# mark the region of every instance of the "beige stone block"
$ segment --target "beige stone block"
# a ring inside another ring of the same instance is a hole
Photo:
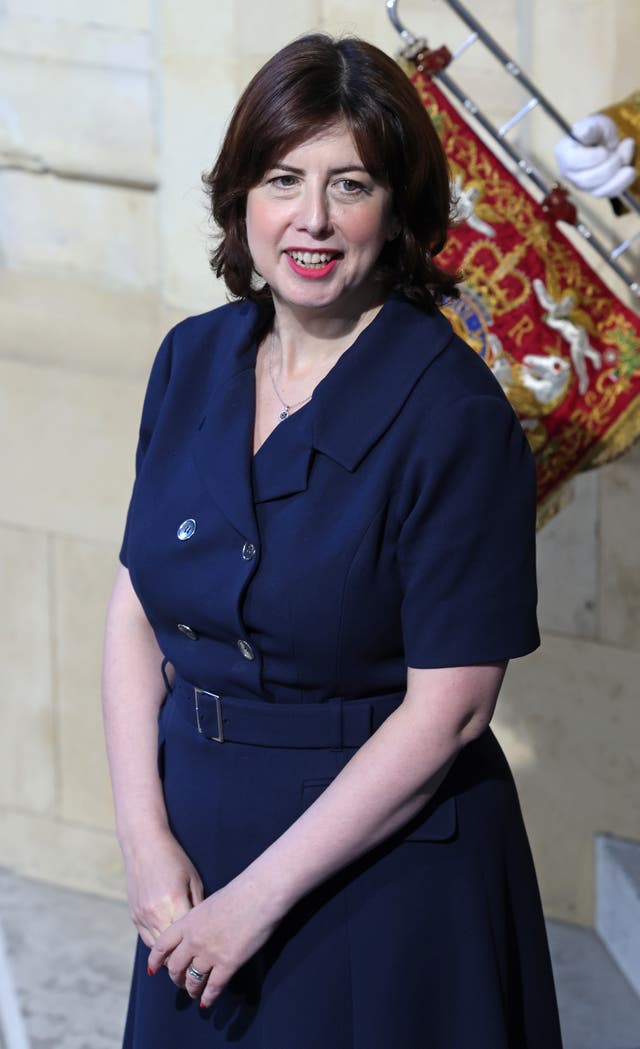
[[[126,289],[118,290],[86,282],[79,276],[56,272],[46,275],[0,269],[0,326],[2,333],[0,356],[33,364],[58,367],[110,378],[146,380],[153,357],[165,333],[184,316],[184,311],[172,311],[164,306],[157,294]]]
[[[237,36],[235,4],[214,5],[190,0],[186,7],[163,2],[159,10],[157,45],[163,72],[160,84],[160,111],[162,118],[160,165],[161,174],[160,209],[161,249],[163,258],[162,293],[164,300],[174,308],[197,312],[224,303],[226,293],[223,285],[216,281],[208,266],[208,252],[213,231],[209,221],[206,199],[201,182],[201,174],[212,166],[222,140],[225,127],[238,95],[234,53],[243,46]]]
[[[610,94],[616,62],[605,58],[613,54],[612,47],[615,40],[615,18],[609,5],[604,5],[598,0],[581,0],[580,4],[540,4],[533,6],[532,23],[534,46],[534,79],[567,117],[570,122],[595,110]]]
[[[160,210],[163,261],[162,292],[164,300],[174,308],[197,312],[222,304],[227,296],[224,286],[215,279],[207,265],[213,230],[209,219],[207,202],[201,182],[202,173],[211,168],[220,146],[228,119],[238,96],[235,54],[243,47],[235,4],[208,4],[201,0],[191,0],[179,8],[166,1],[159,5],[157,46],[163,71],[160,85],[160,110],[162,117]],[[242,21],[243,34],[250,21]]]
[[[208,212],[208,204],[201,180],[202,173],[211,168],[222,140],[224,129],[237,98],[233,81],[229,78],[216,84],[210,98],[200,90],[203,83],[212,82],[210,63],[190,63],[190,70],[171,67],[163,77],[162,92],[163,127],[161,157],[160,225],[163,261],[162,274],[162,294],[165,301],[175,308],[193,312],[203,311],[225,302],[225,289],[209,269],[208,259],[214,233]]]
[[[59,885],[121,899],[126,895],[123,865],[119,848],[114,834],[3,808],[0,812],[0,864],[24,875],[55,883]]]
[[[0,488],[3,498],[3,516],[6,521],[21,527],[60,533],[76,537],[117,542],[121,534],[132,481],[134,454],[145,382],[124,382],[5,361],[0,363],[0,443],[12,453],[3,457],[0,467]]]
[[[513,662],[508,671],[493,727],[510,760],[519,790],[539,876],[546,912],[552,917],[589,924],[593,923],[594,835],[600,831],[640,840],[640,820],[637,801],[640,790],[640,757],[637,745],[640,728],[637,684],[640,674],[640,654],[586,641],[546,636],[541,650],[524,659]]]
[[[2,731],[0,735],[0,804],[38,813],[52,812],[55,800],[56,782],[54,763],[55,731],[51,687],[51,639],[48,542],[46,536],[20,528],[2,526],[0,530],[0,576],[2,583],[3,626],[0,635],[0,663],[2,667]],[[4,447],[10,450],[16,443],[15,435]],[[4,503],[3,518],[7,516]]]
[[[228,61],[230,55],[243,48],[243,36],[250,24],[243,16],[244,4],[234,0],[225,3],[211,4],[203,0],[186,0],[179,6],[167,0],[161,0],[157,5],[158,52],[164,68],[168,62],[180,65],[191,57],[196,65],[215,57]],[[218,71],[216,67],[210,67],[208,79],[201,86],[214,82]]]
[[[640,10],[636,0],[613,0],[610,11],[614,16],[614,28],[615,40],[613,52],[615,58],[611,68],[613,92],[612,100],[620,99],[638,89],[637,54],[637,44],[640,31]]]
[[[538,611],[541,628],[545,631],[579,637],[590,638],[596,635],[599,561],[599,471],[576,476],[571,486],[572,500],[538,534],[537,540],[539,597]]]
[[[146,71],[59,62],[53,74],[41,57],[6,56],[0,53],[0,91],[2,98],[0,113],[0,162],[42,171],[51,170],[78,177],[154,186],[157,178],[157,159],[153,128],[151,79]]]
[[[638,542],[640,519],[640,446],[636,445],[619,460],[601,469],[601,503],[602,539],[600,636],[605,641],[640,651],[640,549]]]
[[[243,0],[242,4],[237,2],[234,6],[236,33],[236,50],[240,55],[258,55],[261,63],[279,49],[300,35],[311,32],[320,28],[322,3],[317,0],[279,0],[276,5],[268,6],[258,0]]]
[[[400,38],[396,33],[390,21],[384,4],[378,5],[367,3],[367,0],[354,0],[347,5],[336,0],[320,0],[320,25],[322,30],[334,35],[356,35],[379,47],[391,56],[401,44]],[[402,3],[401,18],[405,18],[405,4]]]
[[[150,30],[151,6],[148,0],[112,0],[107,4],[99,0],[4,0],[3,11],[8,16],[18,16],[57,21],[65,23],[106,27],[117,27],[130,30]]]
[[[54,268],[79,273],[87,280],[99,280],[116,287],[131,287],[135,289],[149,289],[158,282],[158,263],[155,196],[151,192],[92,184],[24,172],[6,171],[0,174],[0,244],[7,267],[17,269],[48,270]]]
[[[91,65],[124,70],[148,70],[150,66],[150,42],[148,33],[104,24],[100,26],[93,24],[88,20],[74,21],[52,17],[30,16],[24,12],[14,13],[3,11],[0,15],[0,26],[2,30],[0,54],[35,58],[44,63]],[[47,69],[45,64],[43,74],[54,78],[60,71]]]
[[[59,538],[53,541],[53,578],[56,654],[57,731],[60,791],[59,814],[65,822],[81,823],[96,829],[111,830],[114,825],[112,801],[103,735],[100,680],[105,613],[116,570],[117,551],[114,546],[79,540]]]

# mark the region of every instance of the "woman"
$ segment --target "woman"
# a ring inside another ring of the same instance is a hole
[[[241,97],[208,184],[221,238],[212,263],[238,301],[180,324],[165,338],[153,367],[143,410],[136,479],[107,626],[104,686],[106,734],[132,914],[140,935],[125,1039],[127,1049],[240,1045],[251,1049],[555,1049],[561,1043],[538,891],[513,781],[488,726],[508,659],[537,647],[534,535],[535,471],[520,425],[481,358],[455,337],[435,305],[456,283],[433,262],[445,239],[449,207],[448,171],[437,137],[410,83],[389,57],[362,41],[311,35],[284,48],[260,70]]]

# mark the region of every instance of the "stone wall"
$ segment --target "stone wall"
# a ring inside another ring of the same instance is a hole
[[[313,28],[359,33],[392,53],[399,45],[381,0],[296,0],[169,3],[165,0],[6,0],[0,10],[0,428],[4,453],[0,467],[0,573],[5,610],[0,641],[4,686],[0,743],[0,863],[53,881],[116,895],[123,893],[121,864],[115,840],[100,721],[99,674],[103,622],[131,480],[140,405],[150,361],[164,331],[181,316],[225,301],[206,266],[208,228],[199,175],[212,162],[233,102],[247,79],[268,55],[297,34]],[[635,537],[640,495],[637,451],[578,482],[575,500],[540,536],[541,619],[546,637],[541,651],[509,669],[496,726],[518,778],[549,913],[581,921],[591,920],[593,835],[601,829],[639,838],[636,682],[640,674],[640,558]],[[485,0],[474,8],[490,30],[541,82],[571,119],[636,87],[631,51],[639,27],[636,1],[529,4],[526,0]],[[465,31],[437,0],[401,4],[403,22],[435,43],[459,43]],[[480,50],[472,49],[463,60],[471,91],[485,94],[498,119],[515,109]]]

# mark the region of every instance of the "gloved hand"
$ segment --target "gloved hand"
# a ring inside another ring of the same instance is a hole
[[[635,180],[637,173],[633,165],[635,143],[632,138],[619,139],[617,128],[613,120],[604,114],[595,114],[583,118],[572,125],[573,138],[566,136],[559,141],[554,148],[559,173],[577,187],[596,197],[614,197],[621,193]]]

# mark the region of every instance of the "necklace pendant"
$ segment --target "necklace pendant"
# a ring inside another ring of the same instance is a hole
[[[289,409],[287,405],[286,407],[282,409],[279,413],[279,420],[282,421],[287,418],[289,414]]]

